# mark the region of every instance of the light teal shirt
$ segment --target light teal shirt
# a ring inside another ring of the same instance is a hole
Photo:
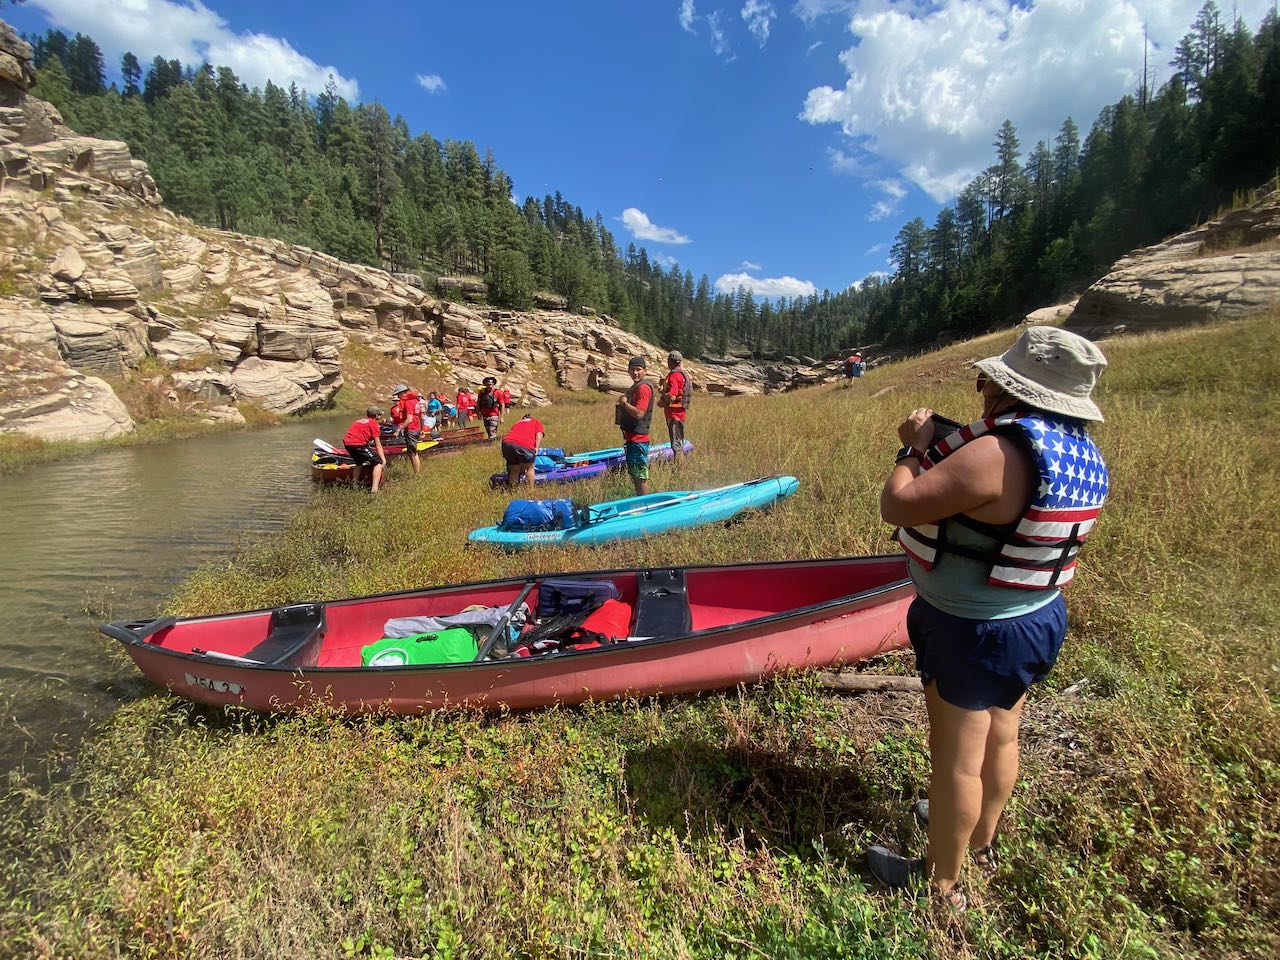
[[[983,620],[1012,618],[1032,612],[1053,601],[1060,593],[1060,589],[1034,590],[996,586],[989,584],[990,564],[948,552],[941,552],[933,570],[929,571],[908,556],[909,573],[919,596],[938,609],[958,617]],[[946,523],[946,536],[950,542],[985,551],[997,549],[997,541],[959,523]]]

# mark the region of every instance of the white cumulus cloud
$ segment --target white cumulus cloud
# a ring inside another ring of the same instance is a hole
[[[696,18],[696,14],[694,0],[682,0],[679,13],[679,22],[684,30],[691,33],[695,33],[694,22]]]
[[[757,278],[743,272],[722,274],[714,283],[715,289],[721,293],[734,293],[740,287],[744,286],[751,290],[754,295],[768,298],[806,296],[816,293],[817,289],[812,282],[789,276],[773,278]]]
[[[776,18],[776,12],[772,4],[761,0],[747,0],[741,10],[741,17],[754,37],[762,48],[767,44],[772,20]]]
[[[671,228],[659,226],[651,222],[648,216],[642,211],[633,207],[624,210],[619,219],[628,230],[636,239],[675,244],[686,244],[691,242],[690,238]]]
[[[41,8],[55,27],[92,36],[110,60],[118,59],[126,50],[134,53],[144,65],[157,55],[196,67],[203,62],[230,67],[248,85],[262,87],[268,79],[285,88],[294,83],[313,94],[321,91],[332,74],[339,94],[351,100],[359,96],[357,80],[343,76],[334,65],[321,65],[295,49],[287,39],[249,31],[235,32],[221,15],[197,0],[31,0],[32,5]]]
[[[415,79],[421,87],[431,93],[439,92],[446,89],[446,84],[443,78],[437,74],[418,74]]]
[[[759,264],[745,259],[738,268],[743,271],[759,271],[764,268]]]
[[[1202,0],[1035,0],[941,0],[925,5],[878,0],[862,0],[851,13],[848,28],[856,41],[839,55],[846,75],[842,85],[824,85],[810,89],[801,116],[812,124],[837,124],[844,134],[940,202],[952,198],[974,175],[994,161],[992,141],[1004,118],[1013,121],[1026,154],[1040,138],[1050,142],[1068,115],[1086,133],[1101,107],[1138,88],[1142,63],[1144,20],[1154,45],[1147,55],[1162,82],[1178,39],[1188,31]],[[807,21],[842,8],[834,0],[800,0],[792,10]],[[1272,0],[1239,0],[1237,10],[1254,29]]]

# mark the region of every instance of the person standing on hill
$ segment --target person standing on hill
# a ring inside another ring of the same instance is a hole
[[[422,399],[421,394],[404,384],[398,384],[393,391],[394,402],[390,410],[391,419],[403,433],[414,473],[419,474],[421,466],[419,452],[423,422],[422,417]]]
[[[492,376],[484,377],[483,385],[476,402],[477,411],[484,424],[487,438],[495,437],[500,420],[501,410],[501,402],[496,390],[496,378]]]
[[[358,484],[365,467],[371,467],[371,493],[378,493],[386,463],[386,459],[380,438],[381,426],[384,419],[382,411],[376,405],[367,408],[365,417],[353,422],[344,436],[343,443],[354,462],[355,473],[352,482]]]
[[[691,395],[691,383],[687,374],[682,367],[682,354],[678,351],[670,351],[667,360],[669,372],[663,381],[658,404],[663,407],[672,451],[673,459],[677,460],[683,453],[686,417]]]
[[[647,365],[645,358],[637,356],[629,361],[627,370],[634,384],[623,398],[618,401],[615,413],[615,423],[622,429],[624,444],[625,460],[637,497],[648,494],[650,428],[655,400],[654,388],[646,381]]]
[[[903,446],[881,493],[882,519],[897,526],[917,595],[907,615],[907,628],[925,691],[932,770],[928,800],[916,804],[916,816],[928,825],[927,857],[913,860],[876,845],[866,855],[870,871],[885,884],[904,887],[919,875],[955,910],[964,910],[965,898],[956,887],[967,852],[978,869],[994,871],[993,847],[999,820],[1017,778],[1019,721],[1030,685],[1043,679],[1055,663],[1067,629],[1067,613],[1061,590],[1074,575],[1077,553],[1099,515],[1108,491],[1108,471],[1085,426],[1104,417],[1090,395],[1107,361],[1095,343],[1056,327],[1031,327],[1003,355],[978,361],[977,388],[982,400],[981,418],[935,445],[932,409],[915,409],[897,429]]]
[[[545,433],[544,425],[530,414],[526,414],[515,423],[501,442],[501,451],[508,470],[508,483],[510,488],[514,490],[522,475],[531,490],[535,483],[535,459]]]

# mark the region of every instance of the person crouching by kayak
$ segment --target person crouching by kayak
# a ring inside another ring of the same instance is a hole
[[[489,376],[484,378],[482,388],[476,400],[477,411],[484,424],[487,437],[491,439],[495,436],[499,424],[501,409],[501,403],[496,388],[497,381],[495,377]]]
[[[358,483],[366,466],[372,467],[371,484],[371,492],[378,493],[386,463],[386,459],[380,438],[381,424],[385,418],[379,407],[371,406],[366,409],[366,417],[357,420],[350,426],[343,439],[344,445],[355,464],[354,482]]]
[[[404,384],[398,384],[393,391],[394,402],[390,411],[391,420],[402,431],[414,473],[419,474],[421,466],[419,448],[423,424],[422,415],[422,397],[420,393]]]
[[[642,357],[632,357],[628,364],[628,372],[634,384],[618,403],[615,412],[615,423],[622,429],[627,469],[633,481],[636,496],[642,496],[648,493],[650,427],[655,403],[654,389],[645,379],[647,371],[647,361]]]
[[[682,354],[677,351],[670,351],[667,360],[669,371],[662,385],[659,403],[664,409],[666,423],[672,450],[673,462],[678,462],[682,454],[685,440],[685,425],[688,405],[690,400],[691,386],[688,376],[682,367]]]
[[[501,451],[508,470],[508,483],[510,488],[514,490],[522,475],[531,489],[535,482],[535,461],[538,449],[545,434],[545,429],[542,423],[530,414],[526,414],[515,423],[501,441]]]

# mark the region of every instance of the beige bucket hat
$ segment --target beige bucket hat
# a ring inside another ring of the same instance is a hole
[[[1100,349],[1088,339],[1056,327],[1037,326],[1027,329],[1003,355],[978,361],[975,365],[1006,392],[1042,410],[1084,420],[1104,421],[1103,414],[1090,395],[1108,362]]]

